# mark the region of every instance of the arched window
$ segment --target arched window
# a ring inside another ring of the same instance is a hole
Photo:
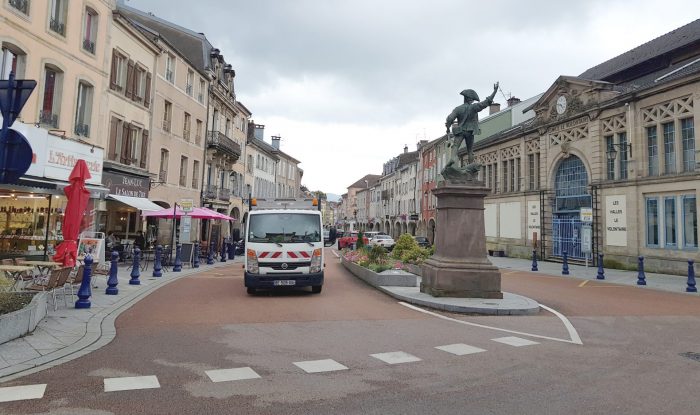
[[[59,115],[62,91],[63,73],[58,67],[47,63],[44,68],[43,85],[42,84],[43,91],[41,109],[39,116],[39,121],[41,125],[50,128],[58,128],[59,124]]]
[[[81,80],[78,85],[75,121],[75,127],[74,131],[76,135],[86,137],[90,136],[91,117],[94,88],[92,85],[85,81]]]
[[[14,71],[16,79],[23,79],[25,75],[26,59],[26,53],[16,46],[7,42],[2,42],[0,50],[0,79],[4,80],[9,78],[9,74]]]

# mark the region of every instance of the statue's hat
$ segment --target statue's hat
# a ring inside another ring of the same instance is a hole
[[[478,95],[474,90],[470,89],[465,89],[467,90],[463,90],[460,94],[467,98],[472,100],[479,101],[479,99]]]

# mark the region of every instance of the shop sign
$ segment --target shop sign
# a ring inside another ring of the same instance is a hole
[[[582,223],[592,223],[593,221],[593,215],[592,208],[589,208],[583,207],[581,208],[580,209],[580,219]]]
[[[626,200],[625,195],[605,196],[606,218],[606,245],[627,247],[627,231]]]
[[[106,171],[102,175],[103,179],[103,183],[105,187],[109,188],[111,194],[133,197],[144,198],[148,198],[149,182],[148,178],[141,177],[124,174],[117,174]]]
[[[533,234],[541,235],[540,206],[540,201],[536,200],[532,200],[527,202],[527,234],[529,240],[533,240]]]
[[[184,213],[191,213],[194,207],[193,199],[189,198],[187,199],[181,199],[180,203],[180,207]]]

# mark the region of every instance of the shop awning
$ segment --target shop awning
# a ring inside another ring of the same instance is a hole
[[[154,203],[146,198],[141,198],[125,196],[110,194],[107,198],[115,200],[133,207],[140,210],[145,211],[158,211],[163,209],[162,207]]]

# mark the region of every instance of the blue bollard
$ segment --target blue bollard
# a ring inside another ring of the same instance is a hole
[[[158,278],[158,277],[162,277],[162,254],[163,248],[161,245],[157,245],[156,247],[154,260],[154,264],[152,276]]]
[[[175,261],[173,267],[173,272],[180,272],[182,271],[182,267],[181,252],[182,246],[179,242],[176,247],[176,254]]]
[[[211,265],[215,263],[214,256],[214,250],[213,246],[210,246],[208,252],[207,261],[207,265]]]
[[[226,259],[227,255],[226,242],[224,241],[223,240],[221,247],[220,258],[220,262],[225,262],[228,260]]]
[[[77,295],[79,299],[76,301],[75,306],[76,309],[85,309],[91,307],[90,296],[91,298],[91,277],[93,260],[91,255],[87,254],[84,260],[84,269],[83,278],[79,289]]]
[[[638,260],[638,276],[637,285],[646,285],[645,273],[644,268],[644,257],[639,255]]]
[[[694,261],[692,260],[688,260],[688,276],[686,292],[697,292],[695,277],[694,265]]]
[[[117,295],[119,291],[117,287],[118,283],[118,279],[117,277],[118,271],[119,251],[112,251],[111,258],[111,264],[109,273],[109,277],[107,283],[108,286],[105,291],[105,295]]]
[[[200,266],[200,259],[199,261],[200,250],[199,243],[195,241],[194,248],[194,256],[192,266],[194,268],[199,268]]]
[[[231,241],[230,240],[227,244],[228,250],[228,259],[233,260],[235,259],[235,244]]]
[[[603,259],[604,255],[602,254],[598,254],[598,270],[596,278],[600,280],[606,279],[605,278],[605,277],[603,265]]]
[[[533,250],[532,257],[532,264],[531,271],[538,271],[537,257],[536,250]]]
[[[568,256],[566,251],[564,251],[563,254],[563,258],[562,275],[569,275]]]
[[[140,255],[141,251],[137,246],[133,251],[133,257],[132,268],[130,276],[131,278],[129,282],[130,285],[140,285]]]

